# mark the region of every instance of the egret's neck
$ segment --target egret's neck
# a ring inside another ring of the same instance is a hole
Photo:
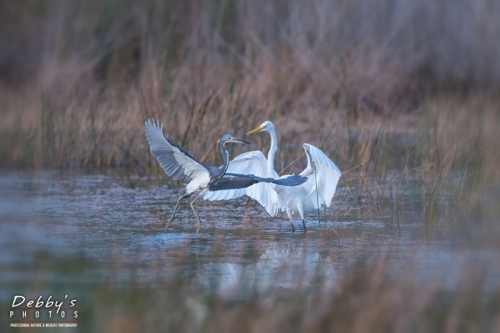
[[[270,149],[268,153],[267,163],[268,173],[270,175],[275,175],[276,173],[275,169],[274,168],[274,161],[275,155],[278,149],[278,142],[276,132],[274,128],[272,128],[269,132],[271,138],[271,142]]]

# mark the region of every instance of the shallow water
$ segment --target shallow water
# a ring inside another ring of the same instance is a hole
[[[498,248],[481,248],[465,245],[452,232],[442,239],[431,241],[424,240],[420,218],[421,203],[412,198],[412,204],[407,204],[399,228],[393,218],[393,203],[390,198],[377,212],[363,205],[365,198],[339,188],[333,205],[317,221],[317,216],[309,216],[307,233],[303,233],[301,221],[295,220],[296,233],[292,233],[286,215],[270,218],[263,208],[245,199],[214,203],[199,200],[196,206],[202,221],[200,233],[196,235],[194,216],[186,202],[181,206],[178,217],[167,232],[162,229],[178,196],[159,180],[142,178],[130,179],[114,176],[47,173],[22,173],[4,172],[0,177],[0,218],[1,224],[0,243],[1,299],[11,299],[14,293],[39,295],[43,291],[65,288],[63,292],[84,297],[94,284],[105,283],[126,287],[131,283],[161,288],[178,279],[194,286],[197,292],[202,293],[214,290],[224,297],[244,298],[251,292],[267,294],[272,290],[314,286],[320,280],[322,288],[335,288],[335,282],[351,267],[360,261],[369,262],[384,259],[395,276],[411,272],[422,285],[433,279],[442,279],[451,290],[456,285],[466,264],[472,261],[485,267],[487,276],[485,289],[497,284],[500,279]]]

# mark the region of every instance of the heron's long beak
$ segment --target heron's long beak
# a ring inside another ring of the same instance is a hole
[[[262,125],[260,126],[259,126],[256,128],[248,132],[247,135],[252,134],[253,134],[257,133],[261,131],[266,127]]]
[[[235,138],[232,138],[231,141],[233,143],[239,143],[249,145],[250,143],[246,141]]]

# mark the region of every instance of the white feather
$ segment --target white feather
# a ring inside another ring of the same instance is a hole
[[[181,150],[181,148],[171,143],[164,137],[162,129],[164,127],[148,119],[145,124],[145,134],[149,144],[151,153],[158,161],[165,173],[175,179],[185,177],[191,180],[186,189],[190,193],[207,186],[210,178],[208,170],[185,151]]]
[[[307,166],[300,175],[309,178],[306,182],[300,185],[288,188],[281,186],[276,186],[276,190],[280,198],[287,207],[291,210],[299,213],[304,220],[304,213],[313,212],[323,205],[330,207],[341,173],[337,166],[320,150],[313,145],[305,143],[303,146],[305,150],[308,162]]]

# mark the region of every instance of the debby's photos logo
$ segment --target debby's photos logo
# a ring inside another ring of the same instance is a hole
[[[69,298],[67,294],[58,299],[50,295],[46,298],[41,295],[35,299],[28,299],[22,295],[14,295],[9,312],[9,319],[10,327],[78,327],[79,310],[77,306],[77,299]]]

